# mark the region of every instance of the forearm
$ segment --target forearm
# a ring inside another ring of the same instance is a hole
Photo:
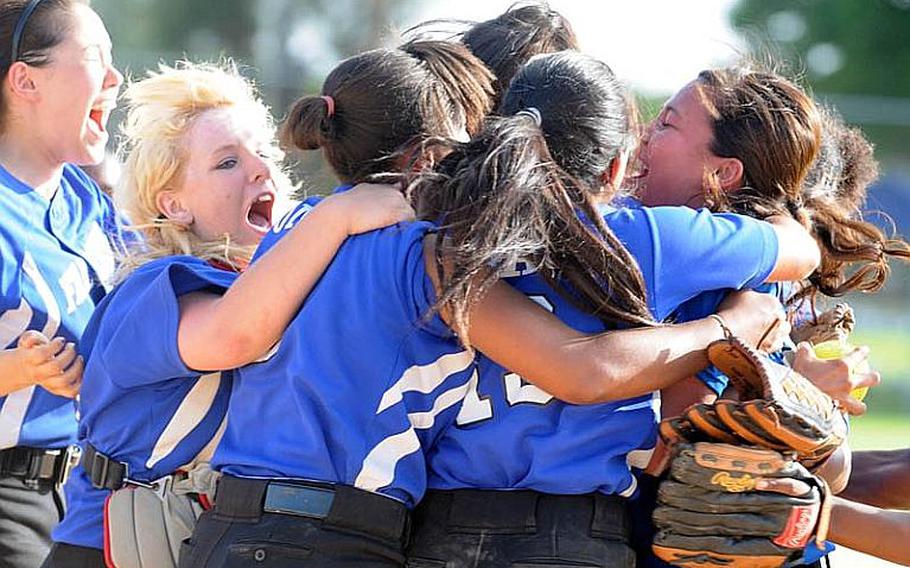
[[[700,320],[679,325],[623,330],[588,336],[568,327],[554,316],[505,284],[499,283],[472,309],[470,335],[471,343],[492,359],[558,398],[567,402],[580,404],[602,402],[646,394],[660,389],[697,372],[709,364],[704,349],[711,342],[723,338],[722,328],[714,320]]]
[[[910,548],[907,544],[910,540],[910,512],[885,510],[835,497],[832,512],[830,529],[828,538],[838,544],[890,561],[910,566]]]
[[[834,494],[838,494],[842,493],[847,484],[851,474],[852,458],[852,453],[849,444],[845,442],[832,454],[822,463],[813,470],[814,474],[822,478],[827,482],[830,489]]]
[[[178,342],[181,358],[191,368],[203,370],[227,369],[251,363],[275,344],[348,235],[346,225],[337,218],[338,212],[327,202],[311,211],[276,245],[242,274],[223,296],[211,296],[207,301],[182,303]]]
[[[869,451],[855,452],[853,460],[853,471],[846,489],[842,494],[845,499],[879,507],[893,509],[910,509],[910,449],[888,451]]]
[[[781,215],[775,215],[765,220],[773,226],[778,239],[778,258],[774,269],[768,278],[767,282],[796,281],[804,279],[814,272],[821,262],[821,252],[817,242],[811,234],[801,225],[790,217]]]

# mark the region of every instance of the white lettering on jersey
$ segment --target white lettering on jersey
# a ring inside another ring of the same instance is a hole
[[[401,401],[404,392],[414,391],[426,394],[431,392],[443,383],[448,376],[468,368],[475,358],[467,350],[442,356],[432,363],[424,365],[416,365],[409,368],[404,372],[401,378],[384,393],[376,412],[378,414]]]
[[[59,279],[58,283],[66,299],[66,306],[67,314],[73,314],[79,307],[84,302],[90,298],[92,283],[88,271],[87,265],[80,259],[73,261]]]
[[[114,254],[109,240],[102,227],[97,223],[93,223],[87,233],[84,248],[85,257],[95,272],[105,290],[110,290],[116,265]]]
[[[420,443],[413,427],[401,433],[385,438],[371,450],[364,460],[362,468],[355,479],[354,486],[361,489],[374,492],[392,483],[396,466],[399,461],[408,455],[419,451]]]
[[[40,272],[35,262],[30,253],[25,252],[23,259],[23,270],[25,274],[33,283],[39,296],[45,305],[47,316],[46,322],[41,331],[48,339],[52,339],[58,331],[61,320],[61,312],[49,285]]]
[[[303,204],[298,208],[289,212],[277,223],[273,227],[272,231],[277,234],[290,230],[307,214],[315,208],[308,204]]]
[[[217,393],[221,382],[221,372],[204,375],[198,379],[193,387],[187,394],[160,435],[146,463],[146,468],[150,469],[167,456],[201,423],[210,409]]]
[[[456,419],[456,425],[465,425],[489,419],[493,416],[492,404],[488,397],[481,398],[478,389],[478,374],[476,370],[472,373],[471,378],[467,386],[469,391],[466,393],[462,407]]]
[[[415,429],[427,429],[432,428],[435,423],[436,416],[445,410],[457,404],[463,400],[469,387],[468,383],[449,390],[441,394],[435,399],[433,407],[430,411],[425,412],[409,413],[408,416],[410,422]]]
[[[503,378],[503,386],[506,400],[511,407],[520,404],[531,404],[544,405],[553,400],[553,396],[535,385],[529,383],[516,373],[504,373]],[[463,405],[456,419],[456,425],[463,426],[476,423],[493,417],[493,408],[488,396],[481,396],[478,390],[478,381],[472,376],[472,381],[468,383],[469,390],[465,397]],[[553,305],[546,297],[539,295],[530,295],[529,298],[550,312],[554,311]]]
[[[408,415],[411,426],[404,432],[387,437],[374,446],[365,458],[361,469],[354,482],[354,486],[369,491],[375,491],[392,483],[398,462],[408,455],[420,450],[420,443],[414,429],[424,429],[432,427],[438,414],[461,401],[470,387],[466,384],[441,393],[434,401],[433,407],[430,411],[412,413]],[[442,356],[432,363],[424,365],[415,365],[405,370],[401,378],[386,390],[377,408],[376,415],[402,401],[404,392],[430,393],[438,387],[450,376],[466,369],[473,363],[474,357],[467,350]]]

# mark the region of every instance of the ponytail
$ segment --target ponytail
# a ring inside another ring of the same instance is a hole
[[[308,96],[297,100],[290,109],[288,116],[280,129],[279,136],[281,144],[286,147],[294,147],[304,150],[313,150],[323,147],[330,138],[332,133],[332,125],[327,104],[323,97],[313,96]]]
[[[306,150],[321,148],[327,161],[342,182],[351,184],[367,180],[378,174],[400,171],[403,163],[424,140],[452,136],[466,126],[469,133],[476,131],[490,107],[491,75],[464,46],[447,41],[410,41],[398,49],[379,49],[359,54],[340,63],[327,77],[322,88],[322,96],[305,96],[294,103],[281,130],[281,138],[284,145]]]
[[[413,188],[421,216],[441,221],[435,254],[442,289],[436,307],[451,313],[452,327],[469,348],[470,311],[502,274],[522,262],[539,273],[549,284],[578,306],[609,324],[650,325],[654,323],[646,305],[644,280],[633,258],[606,226],[595,205],[590,188],[559,167],[554,160],[542,130],[532,113],[519,113],[513,116],[491,119],[482,133],[466,144],[460,145],[440,163],[436,173],[419,178]]]

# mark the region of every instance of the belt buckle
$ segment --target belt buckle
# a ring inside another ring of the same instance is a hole
[[[262,510],[265,512],[319,519],[327,518],[335,496],[335,490],[327,488],[310,487],[278,482],[270,482],[267,486]]]
[[[63,462],[58,477],[57,485],[62,487],[68,481],[71,471],[80,463],[82,455],[82,448],[78,445],[71,445],[66,448],[63,457]]]

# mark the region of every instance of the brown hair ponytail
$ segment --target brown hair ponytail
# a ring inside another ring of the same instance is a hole
[[[283,144],[307,150],[321,148],[328,162],[343,183],[357,183],[377,174],[400,171],[409,148],[428,138],[452,136],[465,124],[469,132],[480,125],[484,114],[489,111],[492,76],[464,46],[447,42],[416,40],[395,49],[379,49],[359,54],[340,63],[325,80],[321,96],[306,96],[295,102],[281,130]]]
[[[490,119],[484,130],[467,144],[460,145],[440,163],[437,172],[418,179],[414,187],[421,215],[441,222],[436,251],[442,291],[437,304],[452,313],[453,328],[468,346],[469,314],[474,304],[499,277],[500,273],[524,261],[572,302],[606,322],[639,325],[654,324],[645,299],[645,284],[636,262],[604,223],[595,203],[602,189],[602,175],[627,146],[630,126],[626,96],[607,65],[574,51],[535,57],[517,74],[503,100],[503,117]]]

